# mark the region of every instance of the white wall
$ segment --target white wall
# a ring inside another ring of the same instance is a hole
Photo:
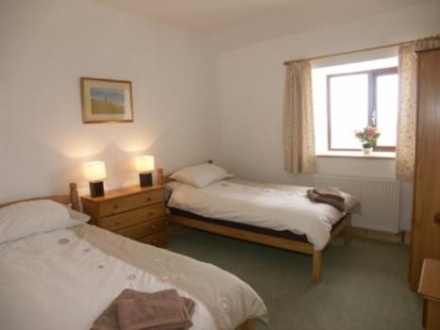
[[[169,172],[179,167],[212,158],[244,178],[303,184],[311,183],[310,176],[293,176],[283,171],[281,124],[285,60],[328,54],[408,40],[440,33],[440,3],[432,1],[400,11],[327,29],[289,36],[220,54],[220,66],[214,50],[194,35],[95,4],[89,0],[1,0],[0,5],[0,114],[0,202],[40,194],[64,193],[68,182],[76,180],[84,193],[88,183],[83,179],[82,165],[85,161],[100,159],[106,161],[108,176],[104,184],[109,188],[135,183],[137,179],[133,159],[136,154],[150,153],[156,156],[156,164]],[[84,76],[128,80],[133,81],[134,123],[83,125],[81,115],[79,78]],[[372,163],[368,160],[319,158],[318,165],[319,173],[343,171],[358,175],[394,176],[394,161],[386,160]],[[405,185],[402,196],[405,207],[409,206],[411,185]],[[410,210],[404,209],[404,228],[409,222]]]
[[[440,11],[440,1],[428,1],[419,5],[367,19],[355,21],[351,23],[301,34],[291,35],[227,52],[222,53],[220,57],[221,111],[221,131],[222,163],[240,176],[251,179],[274,181],[288,183],[309,184],[313,182],[311,176],[291,175],[286,173],[283,168],[282,123],[283,94],[285,69],[282,63],[287,60],[312,57],[390,44],[415,39],[440,33],[440,21],[437,16]],[[318,158],[318,173],[337,174],[346,173],[350,175],[387,177],[394,178],[394,160],[368,160],[344,158]],[[402,191],[401,227],[407,229],[410,225],[410,195],[411,185],[405,184]]]
[[[83,177],[83,161],[103,159],[107,166],[106,189],[137,182],[137,174],[134,168],[134,155],[146,153],[156,156],[156,165],[165,168],[165,172],[212,157],[213,152],[218,153],[217,64],[217,56],[210,47],[192,34],[161,25],[84,0],[1,0],[0,5],[0,98],[1,102],[0,137],[0,201],[36,195],[67,192],[67,183],[75,180],[86,193],[87,184]],[[82,124],[79,81],[80,77],[92,77],[131,80],[133,85],[134,123],[108,124]]]

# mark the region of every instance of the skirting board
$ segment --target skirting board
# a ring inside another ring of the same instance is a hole
[[[362,228],[352,227],[352,236],[357,237],[374,240],[382,241],[391,243],[404,244],[408,245],[410,241],[410,232],[402,231],[396,234],[392,233],[385,232],[367,229]]]

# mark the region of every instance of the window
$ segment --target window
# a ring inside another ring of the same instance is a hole
[[[352,138],[355,129],[360,129],[368,125],[378,127],[381,135],[375,147],[375,151],[395,151],[396,139],[397,107],[398,79],[397,68],[381,69],[361,72],[327,75],[328,130],[329,134],[328,145],[328,150],[359,150],[359,142]]]
[[[381,134],[374,149],[377,151],[394,152],[396,143],[398,108],[398,59],[396,55],[389,57],[378,57],[372,60],[353,62],[346,64],[341,64],[342,58],[337,65],[327,66],[323,63],[318,63],[312,71],[313,85],[313,99],[315,116],[315,132],[316,150],[318,154],[323,153],[359,151],[362,144],[355,138],[354,131],[368,126],[377,126]]]

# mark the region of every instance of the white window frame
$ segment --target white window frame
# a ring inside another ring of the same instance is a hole
[[[327,93],[327,76],[333,74],[350,73],[362,71],[367,71],[394,67],[398,66],[397,49],[391,49],[383,54],[374,54],[368,58],[365,54],[361,54],[360,59],[352,58],[344,58],[336,59],[332,58],[327,61],[316,61],[312,63],[313,95],[315,134],[315,149],[317,155],[344,156],[358,156],[362,153],[358,151],[349,151],[329,150],[328,131]],[[381,152],[379,157],[391,158],[395,157],[395,151],[389,152]]]

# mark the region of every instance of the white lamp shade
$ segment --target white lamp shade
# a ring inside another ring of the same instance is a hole
[[[142,155],[137,157],[136,158],[136,168],[138,172],[147,172],[152,171],[155,169],[154,156],[146,155]]]
[[[93,162],[89,162],[85,163],[85,169],[84,167],[85,175],[86,179],[91,182],[98,181],[100,181],[106,178],[106,172],[105,163],[102,161],[91,161]]]

